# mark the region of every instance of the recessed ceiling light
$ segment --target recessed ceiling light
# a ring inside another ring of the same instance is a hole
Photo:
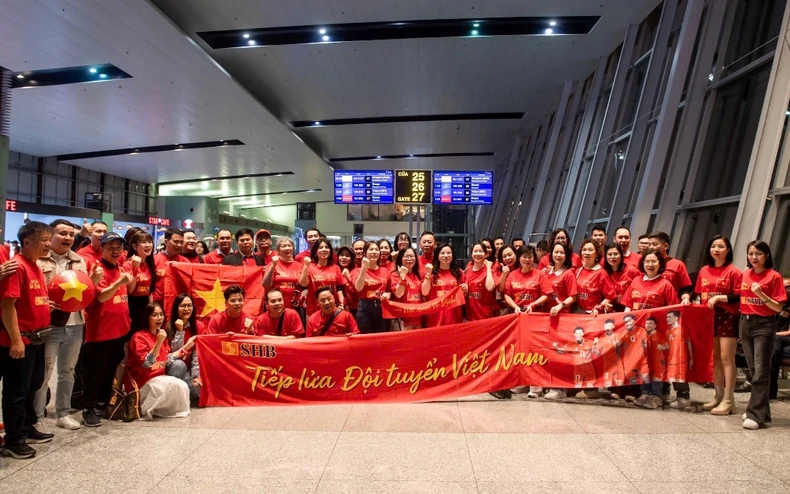
[[[16,76],[18,79],[24,79],[24,75],[20,74]]]
[[[249,39],[250,35],[248,33],[244,33],[243,36],[243,38],[248,39]]]
[[[477,28],[481,25],[479,23],[475,23],[474,22],[473,27]]]
[[[377,156],[377,159],[382,159],[382,156]]]
[[[553,27],[557,25],[557,22],[552,20],[552,21],[549,22],[549,25]]]
[[[103,73],[99,75],[100,78],[105,79],[107,78],[107,75]]]
[[[251,39],[249,40],[248,41],[248,45],[252,46],[256,45],[256,41]]]
[[[474,36],[478,35],[478,31],[477,30],[473,30],[472,29],[471,34]]]
[[[414,157],[414,154],[410,154],[409,157]]]
[[[324,35],[322,38],[323,41],[329,41],[330,37],[328,35]]]
[[[320,121],[316,121],[315,120],[314,125],[317,126],[321,125],[321,122]]]
[[[323,28],[319,30],[319,34],[324,35],[326,34],[326,29]]]
[[[549,28],[548,27],[545,31],[545,34],[551,34],[553,33],[553,29]]]
[[[90,73],[95,74],[97,71],[97,69],[95,68],[90,68],[89,71]]]

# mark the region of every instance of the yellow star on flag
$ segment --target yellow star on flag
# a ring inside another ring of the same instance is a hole
[[[216,311],[220,312],[225,310],[225,303],[223,291],[220,282],[219,278],[217,278],[214,283],[213,288],[209,291],[199,290],[195,289],[195,294],[203,300],[205,304],[199,317],[206,317],[216,310]]]
[[[64,302],[73,298],[81,302],[82,302],[84,290],[88,288],[88,286],[80,282],[77,276],[70,276],[67,281],[57,285],[65,291],[62,302]]]

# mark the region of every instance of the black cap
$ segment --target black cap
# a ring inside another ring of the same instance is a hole
[[[124,238],[116,232],[111,231],[104,234],[101,241],[102,246],[110,242],[117,241],[124,245]]]

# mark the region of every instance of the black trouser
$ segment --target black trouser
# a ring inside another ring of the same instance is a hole
[[[771,359],[774,346],[776,316],[766,316],[742,315],[739,326],[740,337],[745,355],[752,375],[751,383],[752,387],[750,398],[746,411],[747,417],[762,425],[771,421],[769,394],[769,376],[771,372]]]
[[[690,387],[689,383],[683,383],[677,382],[672,384],[672,386],[676,392],[677,398],[681,398],[690,399]],[[663,386],[663,395],[668,397],[670,389],[670,383],[664,381]]]
[[[776,336],[774,343],[770,375],[769,399],[776,399],[778,395],[778,378],[782,365],[783,360],[790,359],[790,336]]]
[[[43,384],[45,369],[45,358],[44,345],[26,345],[24,358],[14,360],[10,355],[10,347],[0,347],[0,367],[4,372],[2,396],[2,408],[6,434],[6,440],[8,444],[17,444],[24,443],[27,438],[28,430],[38,421],[34,406],[35,393]]]
[[[98,342],[86,342],[83,347],[83,383],[84,409],[96,409],[99,403],[106,403],[109,397],[116,368],[124,358],[124,345],[126,341],[126,337],[116,338],[116,339]]]
[[[359,305],[356,316],[356,320],[361,333],[365,334],[387,332],[388,328],[387,320],[383,319],[380,300],[375,299],[363,299],[359,301]]]

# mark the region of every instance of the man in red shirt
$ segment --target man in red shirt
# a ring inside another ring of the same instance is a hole
[[[316,290],[316,296],[320,310],[312,314],[307,321],[307,336],[311,337],[326,336],[341,336],[346,335],[359,334],[360,332],[355,319],[350,312],[338,309],[334,295],[330,287],[321,287]]]
[[[93,266],[98,260],[102,258],[102,252],[101,243],[103,236],[107,233],[108,229],[107,225],[102,221],[96,221],[91,225],[90,244],[77,250],[77,254],[85,261],[89,272],[91,271]]]
[[[232,246],[233,237],[231,231],[227,229],[220,229],[217,236],[218,249],[205,255],[203,260],[205,264],[221,264],[224,257],[229,254],[233,253]]]
[[[218,334],[231,333],[254,334],[254,321],[243,311],[245,292],[239,285],[232,285],[225,289],[223,293],[227,308],[221,312],[217,312],[210,320],[207,326],[205,334]]]
[[[184,241],[181,253],[182,256],[192,263],[204,263],[203,258],[196,251],[198,239],[196,233],[192,229],[188,230],[184,230],[183,235]]]
[[[37,420],[34,405],[35,392],[42,386],[45,368],[44,349],[39,331],[50,326],[50,306],[45,278],[36,262],[37,258],[50,254],[51,228],[42,222],[31,221],[20,228],[18,236],[21,247],[20,255],[16,258],[18,270],[0,280],[0,291],[3,328],[0,332],[0,368],[3,372],[2,406],[6,433],[3,455],[21,459],[35,457],[36,451],[25,443],[43,443],[51,441],[53,435],[40,432],[33,426]]]
[[[253,231],[248,228],[240,228],[235,235],[238,251],[223,257],[221,264],[235,266],[265,266],[265,261],[263,257],[253,252]]]
[[[276,253],[271,249],[272,243],[272,238],[271,234],[268,230],[262,229],[257,232],[255,237],[258,255],[264,258],[265,264],[268,265]]]
[[[321,237],[320,231],[316,228],[311,228],[305,231],[304,237],[308,245],[306,250],[300,253],[295,256],[295,260],[299,262],[303,261],[305,257],[309,257],[311,250],[313,246]]]
[[[623,253],[623,257],[622,261],[624,264],[633,266],[638,269],[641,258],[641,255],[630,251],[631,239],[631,231],[626,227],[619,227],[615,233],[615,242],[620,246]],[[601,261],[605,263],[605,259]]]
[[[159,303],[161,307],[165,307],[164,302],[165,295],[164,291],[165,279],[168,273],[168,267],[171,262],[188,262],[190,261],[181,255],[184,239],[182,231],[176,228],[168,228],[164,235],[164,242],[165,248],[163,252],[155,254],[154,259],[157,280],[153,297],[153,301]]]
[[[259,316],[255,322],[255,334],[259,336],[269,336],[287,338],[299,338],[304,337],[305,333],[301,319],[298,313],[294,310],[289,308],[285,308],[283,296],[279,289],[273,288],[266,292],[266,311]]]
[[[355,267],[361,267],[361,262],[364,255],[364,247],[367,241],[360,239],[353,242],[352,246],[355,256]]]
[[[86,310],[86,321],[83,350],[83,392],[84,400],[82,417],[85,425],[91,427],[97,427],[101,425],[97,410],[105,407],[110,395],[112,382],[116,368],[124,358],[124,346],[127,341],[131,323],[128,301],[128,292],[135,289],[136,279],[118,264],[123,248],[123,237],[114,232],[107,232],[101,242],[103,254],[99,264],[103,269],[104,276],[96,286],[96,297]]]
[[[419,269],[420,275],[424,277],[425,275],[425,266],[428,264],[433,264],[434,253],[436,246],[436,241],[433,232],[429,231],[424,231],[420,237],[420,248],[422,251],[422,255],[418,257]]]

